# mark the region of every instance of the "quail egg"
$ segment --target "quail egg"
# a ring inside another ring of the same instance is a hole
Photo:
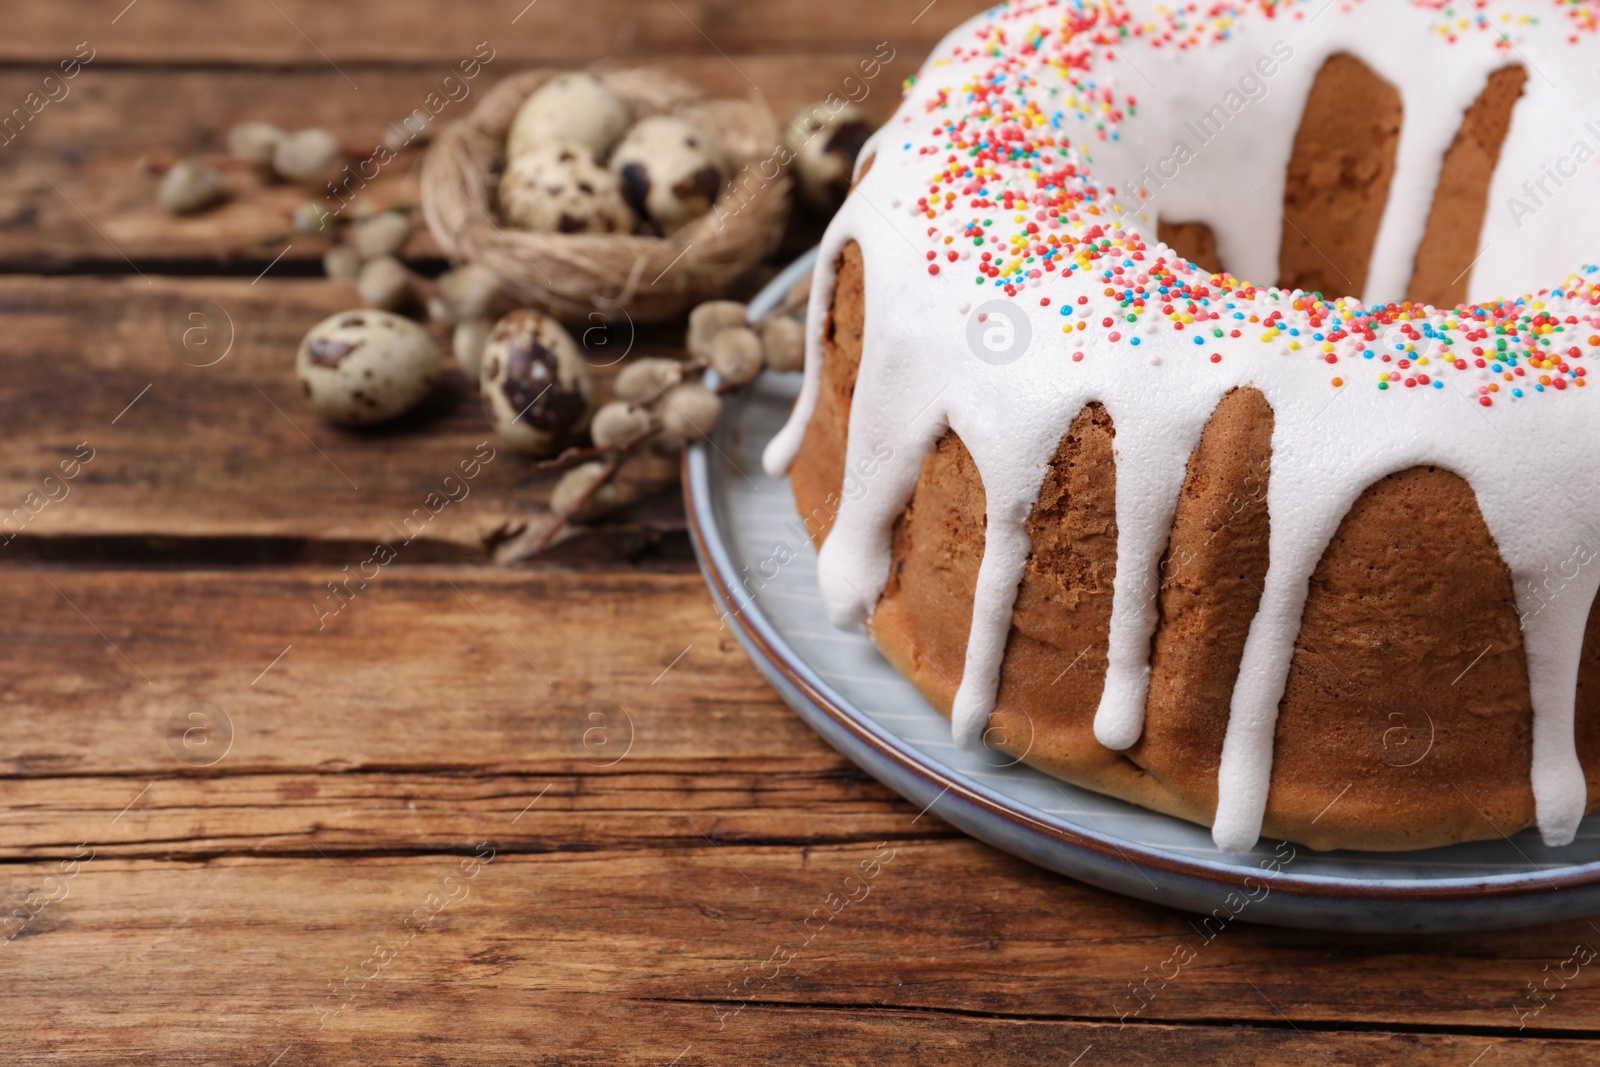
[[[644,118],[627,133],[615,151],[609,166],[621,179],[624,198],[637,213],[654,224],[663,235],[669,235],[709,211],[724,183],[724,169],[712,141],[702,130],[683,119],[668,114]]]
[[[454,326],[452,337],[452,349],[463,373],[474,383],[478,383],[483,356],[493,324],[485,319],[462,319]]]
[[[382,211],[356,221],[351,228],[351,235],[354,246],[364,260],[385,256],[398,256],[403,248],[411,233],[411,223],[404,215],[396,211]]]
[[[501,212],[508,223],[534,232],[567,233],[630,233],[637,226],[634,212],[624,200],[620,181],[614,174],[595,162],[581,146],[568,144],[554,144],[531,149],[513,160],[503,175],[500,187]]]
[[[384,256],[366,262],[360,269],[357,280],[358,291],[364,303],[377,308],[392,311],[399,311],[407,308],[415,302],[415,292],[411,274],[398,259],[391,256]]]
[[[802,199],[814,209],[826,212],[834,211],[848,194],[858,154],[874,129],[863,112],[848,104],[830,113],[827,104],[801,110],[785,130],[785,141],[794,158],[794,172]]]
[[[508,310],[508,302],[503,292],[499,278],[489,268],[476,264],[467,263],[446,273],[438,279],[442,295],[460,320],[489,316],[498,311]]]
[[[297,354],[296,373],[304,393],[321,415],[337,423],[354,426],[369,425],[393,418],[414,406],[426,396],[440,373],[440,352],[431,337],[415,322],[394,314],[372,308],[338,313],[317,324],[305,335]]]
[[[332,246],[323,256],[324,273],[330,278],[341,280],[349,280],[359,277],[363,265],[360,253],[350,245],[341,242]]]
[[[566,440],[583,431],[591,415],[592,391],[588,370],[573,339],[554,318],[533,310],[520,308],[502,317],[495,325],[484,348],[480,370],[480,385],[488,415],[498,435],[514,448],[538,456],[556,452]]]
[[[575,72],[557,76],[532,93],[518,110],[510,126],[507,143],[507,159],[514,160],[531,149],[561,143],[582,145],[594,158],[603,158],[629,126],[630,116],[627,106],[597,78],[587,73]]]

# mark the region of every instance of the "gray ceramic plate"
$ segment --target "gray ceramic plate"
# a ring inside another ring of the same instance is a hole
[[[1075,879],[1153,902],[1231,920],[1313,928],[1378,931],[1439,931],[1527,925],[1600,911],[1600,815],[1586,819],[1573,846],[1547,849],[1532,830],[1505,839],[1404,853],[1316,852],[1270,841],[1245,857],[1217,851],[1208,830],[1056,781],[997,752],[973,754],[953,746],[948,722],[882,658],[868,636],[835,630],[827,621],[816,585],[815,554],[804,536],[787,481],[766,477],[759,463],[761,449],[783,423],[799,388],[799,375],[766,375],[750,387],[730,395],[711,444],[693,447],[686,457],[685,493],[696,549],[713,596],[755,663],[786,701],[833,746],[910,802],[985,842]],[[793,264],[753,305],[754,314],[764,314],[810,267],[814,253]],[[759,577],[792,553],[771,579]]]

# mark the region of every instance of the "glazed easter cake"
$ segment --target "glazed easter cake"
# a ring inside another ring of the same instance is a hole
[[[949,717],[958,743],[998,747],[1059,778],[1212,827],[1220,847],[1244,851],[1265,833],[1322,848],[1411,849],[1539,828],[1548,844],[1567,844],[1600,795],[1600,637],[1590,619],[1600,574],[1600,408],[1585,373],[1600,356],[1599,260],[1600,37],[1593,3],[1491,0],[1468,7],[1396,0],[1309,0],[1185,6],[1082,1],[1007,4],[967,23],[936,48],[894,116],[863,150],[856,188],[827,232],[812,290],[805,378],[793,416],[765,453],[768,470],[785,473],[818,546],[821,592],[838,625],[867,625],[883,654]]]

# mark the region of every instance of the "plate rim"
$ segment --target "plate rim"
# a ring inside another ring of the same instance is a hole
[[[728,577],[735,572],[729,547],[718,524],[711,475],[710,449],[700,441],[685,450],[682,473],[688,532],[709,589],[728,623],[764,674],[774,671],[813,709],[898,776],[907,776],[934,797],[927,810],[948,794],[972,810],[972,817],[1002,822],[1017,840],[1009,842],[941,812],[939,817],[967,835],[1069,877],[1092,881],[1087,874],[1040,861],[1040,854],[1067,848],[1092,854],[1105,864],[1121,863],[1226,890],[1246,889],[1245,878],[1268,880],[1272,893],[1335,905],[1405,904],[1526,900],[1600,890],[1600,861],[1542,870],[1530,859],[1533,870],[1518,873],[1448,876],[1437,878],[1357,878],[1298,873],[1287,867],[1276,871],[1192,858],[1147,844],[1118,838],[1062,817],[1053,822],[1027,804],[938,763],[873,720],[815,673],[750,596]],[[818,250],[813,248],[775,277],[749,305],[753,320],[775,305],[800,276],[812,269]],[[833,747],[896,793],[918,804],[903,786],[802,715]],[[1543,914],[1532,917],[1507,917],[1512,925],[1549,920],[1556,916]],[[1150,895],[1143,898],[1172,907],[1173,901]],[[1141,893],[1107,887],[1137,897]],[[1310,847],[1290,842],[1298,850]]]

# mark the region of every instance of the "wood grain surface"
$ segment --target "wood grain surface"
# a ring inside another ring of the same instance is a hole
[[[78,464],[66,490],[0,533],[0,672],[7,730],[0,751],[0,969],[7,1004],[3,1059],[16,1064],[1006,1063],[1588,1064],[1599,1054],[1600,970],[1550,980],[1600,940],[1589,920],[1503,933],[1402,938],[1228,927],[1139,1010],[1131,991],[1194,935],[1190,915],[1078,885],[974,842],[891,794],[829,749],[766,686],[715,612],[689,554],[675,490],[659,491],[536,565],[495,566],[493,548],[541,510],[551,483],[502,450],[471,480],[471,493],[424,523],[406,521],[443,478],[491,438],[471,391],[456,376],[426,409],[381,432],[349,433],[319,422],[296,395],[291,353],[309,325],[356,302],[352,285],[318,278],[319,239],[284,233],[308,190],[231,172],[228,204],[176,222],[154,208],[155,163],[218,150],[237,119],[331,127],[349,145],[372,143],[482,40],[496,50],[479,86],[531,65],[658,62],[724,95],[759,96],[782,114],[838,88],[860,58],[888,41],[897,55],[863,100],[880,117],[938,37],[979,8],[972,2],[549,0],[465,4],[64,0],[9,10],[0,43],[0,115],[84,41],[95,59],[0,152],[0,526],[66,462]],[[676,354],[682,326],[590,335],[585,354],[605,379],[619,355]],[[374,209],[416,201],[410,160],[362,194]],[[341,585],[379,540],[402,539],[396,560],[363,586]],[[798,214],[780,260],[814,240],[820,222]],[[406,253],[425,272],[442,266],[421,235]],[[1530,1012],[1529,984],[1555,989]]]

